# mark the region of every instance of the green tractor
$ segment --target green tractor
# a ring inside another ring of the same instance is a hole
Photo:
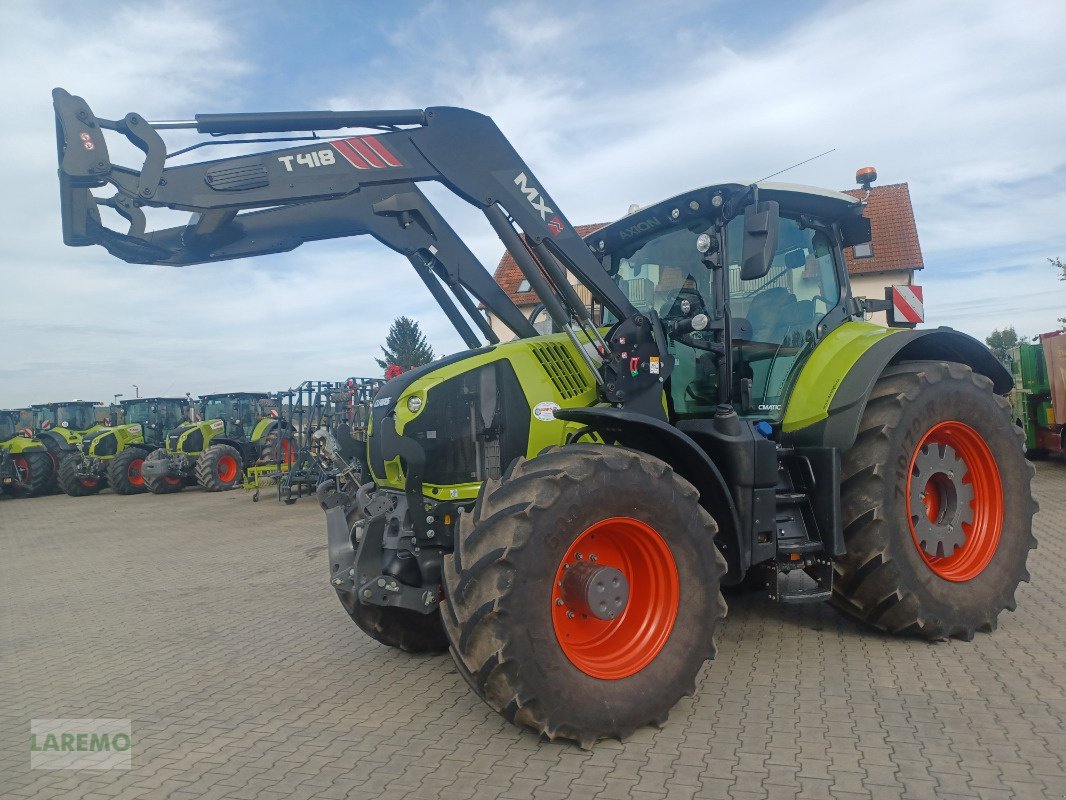
[[[36,404],[31,407],[34,421],[34,438],[43,444],[51,457],[53,485],[59,486],[59,468],[65,457],[80,452],[82,440],[85,436],[104,427],[109,420],[102,413],[105,407],[98,402],[76,401]],[[89,492],[96,491],[101,487],[96,480],[87,478],[84,489]]]
[[[42,443],[33,439],[33,418],[31,409],[15,409],[11,410],[0,410],[0,491],[19,497],[30,497],[46,494],[52,489],[54,469],[52,459]]]
[[[147,489],[141,471],[143,462],[150,453],[164,444],[165,433],[189,416],[190,401],[186,398],[140,398],[122,401],[118,410],[123,420],[122,424],[103,427],[86,434],[82,439],[78,450],[66,453],[59,462],[58,483],[61,489],[71,496],[83,496],[95,493],[108,485],[115,493],[126,495],[143,492]]]
[[[198,484],[207,491],[224,491],[234,488],[242,482],[246,468],[274,460],[288,440],[279,443],[275,402],[268,393],[238,392],[200,396],[200,421],[184,422],[167,433],[163,445],[149,453],[142,465],[142,474],[146,487],[155,494],[173,493],[190,484]]]
[[[82,99],[55,89],[64,242],[73,246],[99,244],[124,261],[182,266],[289,250],[307,241],[366,234],[405,255],[469,348],[389,380],[372,400],[365,483],[354,490],[325,493],[330,581],[352,621],[377,641],[408,651],[450,651],[471,690],[505,718],[551,739],[572,739],[585,746],[664,721],[680,697],[693,693],[726,610],[721,588],[755,584],[778,603],[827,602],[873,629],[934,640],[993,631],[1003,609],[1013,610],[1033,538],[1032,470],[1010,412],[1011,376],[978,340],[947,328],[915,329],[917,292],[907,286],[875,301],[853,295],[843,252],[872,238],[862,199],[825,189],[770,182],[711,184],[650,205],[582,239],[491,119],[464,109],[197,115],[186,122],[151,123],[133,113],[120,120],[99,119]],[[484,214],[559,332],[541,336],[496,284],[418,186],[436,180]],[[375,132],[170,167],[160,131],[176,126],[227,136],[361,127]],[[111,166],[103,129],[124,135],[146,154],[140,169]],[[186,224],[146,232],[144,206],[195,212]],[[126,231],[104,227],[101,206],[119,210],[130,223]],[[503,343],[479,307],[515,334]],[[863,320],[879,309],[890,312],[890,329]],[[867,168],[858,175],[866,189],[876,174]]]

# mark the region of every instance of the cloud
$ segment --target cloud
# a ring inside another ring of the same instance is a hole
[[[429,3],[400,12],[367,4],[356,32],[342,25],[304,24],[332,8],[324,4],[177,4],[43,7],[27,2],[5,4],[0,32],[0,68],[20,78],[4,87],[10,113],[0,133],[8,188],[0,202],[6,232],[0,243],[5,311],[1,323],[0,406],[77,396],[103,399],[136,383],[149,392],[280,388],[307,378],[335,378],[378,370],[372,359],[393,317],[418,317],[437,351],[452,352],[462,345],[405,260],[368,240],[318,243],[288,254],[180,269],[128,266],[97,249],[61,246],[49,90],[59,84],[86,98],[98,114],[118,117],[133,109],[151,118],[183,118],[202,111],[464,105],[492,115],[573,223],[617,219],[632,202],[646,204],[700,184],[755,179],[833,147],[836,152],[784,174],[784,180],[846,189],[857,166],[874,163],[884,183],[909,181],[925,258],[926,307],[932,324],[952,324],[979,335],[1013,323],[1030,333],[1050,329],[1066,311],[1066,284],[1056,281],[1044,258],[1066,254],[1060,211],[1066,202],[1066,103],[1065,17],[1059,3],[930,3],[908,0],[889,3],[764,4],[757,9],[725,3],[613,3],[610,16],[565,3],[514,3],[485,10],[483,4]],[[492,270],[503,249],[479,213],[438,189],[426,190],[486,266]],[[137,152],[127,148],[114,153],[135,163]],[[216,148],[194,157],[222,157]]]

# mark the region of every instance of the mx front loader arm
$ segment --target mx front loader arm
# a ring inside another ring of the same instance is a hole
[[[308,241],[368,234],[407,257],[470,348],[481,344],[444,289],[448,289],[490,342],[498,341],[471,299],[471,294],[521,337],[536,335],[535,330],[417,187],[420,181],[436,181],[482,211],[560,330],[566,331],[609,401],[662,418],[662,385],[672,367],[660,322],[637,311],[490,117],[464,109],[443,107],[420,110],[197,115],[193,121],[150,123],[135,113],[118,120],[98,119],[82,99],[57,88],[52,92],[56,118],[64,242],[73,246],[98,244],[128,262],[179,266],[288,251]],[[311,141],[299,146],[170,167],[160,129],[189,128],[207,136],[312,131]],[[146,155],[139,171],[110,162],[103,130],[122,134]],[[607,342],[566,275],[570,273],[619,320]],[[147,231],[144,207],[165,208],[193,212],[187,225]],[[130,223],[124,232],[105,226],[100,206],[114,210]],[[372,127],[375,133],[324,139],[314,131]],[[105,199],[92,193],[110,185],[116,192]],[[640,344],[642,359],[623,358]],[[648,364],[657,364],[662,355],[662,370],[653,375]]]
[[[590,250],[490,118],[465,109],[200,115],[188,123],[150,123],[135,113],[117,121],[96,118],[84,100],[57,88],[52,92],[56,116],[64,241],[73,246],[100,244],[125,261],[179,266],[290,250],[306,241],[381,232],[378,217],[392,215],[402,228],[412,224],[413,211],[388,208],[390,196],[415,195],[423,208],[432,208],[414,185],[417,181],[436,180],[499,221],[499,209],[524,232],[535,248],[548,251],[622,319],[633,310]],[[387,127],[378,134],[315,141],[303,146],[169,167],[165,145],[156,128],[187,127],[217,135],[364,127]],[[103,129],[124,135],[146,154],[140,171],[110,163]],[[146,233],[142,206],[187,210],[194,214],[188,225]],[[446,242],[443,249],[464,251],[461,262],[468,264],[474,258],[435,211],[433,220],[421,220],[427,234]],[[103,227],[97,205],[109,206],[131,222],[125,233]],[[452,278],[460,283],[481,269],[461,265]],[[90,191],[110,184],[117,191],[112,198],[95,198]],[[373,187],[390,187],[391,192],[375,191],[374,202],[353,200]],[[501,297],[485,304],[495,311]],[[393,248],[396,236],[381,241]]]

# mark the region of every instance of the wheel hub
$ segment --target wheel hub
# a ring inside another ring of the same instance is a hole
[[[597,565],[590,561],[578,561],[567,569],[562,583],[561,594],[565,605],[575,612],[602,620],[613,620],[624,611],[629,598],[629,586],[625,576],[621,571],[613,567]]]
[[[930,442],[921,447],[915,457],[910,485],[910,508],[915,537],[926,555],[940,558],[949,557],[965,544],[966,536],[963,525],[972,526],[974,519],[973,507],[974,493],[971,484],[962,482],[967,473],[967,465],[949,444]]]

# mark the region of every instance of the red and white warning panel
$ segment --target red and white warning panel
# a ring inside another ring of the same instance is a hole
[[[913,325],[924,322],[923,287],[915,285],[896,285],[889,287],[887,292],[889,295],[888,299],[891,303],[891,313],[892,323],[896,325]]]

